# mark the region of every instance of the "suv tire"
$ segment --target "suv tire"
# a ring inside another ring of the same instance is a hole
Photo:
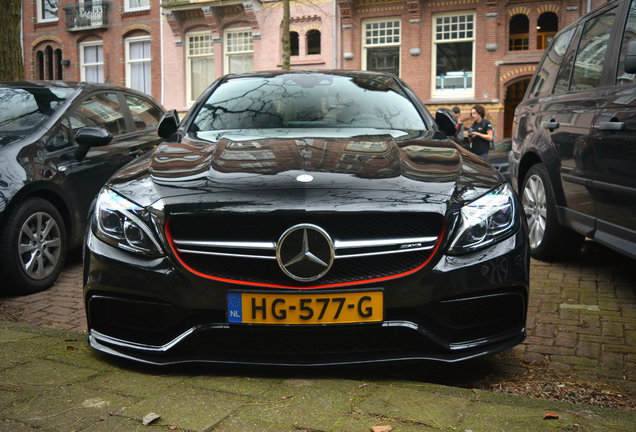
[[[559,224],[556,212],[556,206],[551,183],[546,169],[543,164],[534,164],[525,176],[521,190],[522,205],[524,209],[528,226],[530,249],[532,257],[542,260],[552,260],[569,258],[578,255],[584,240],[583,236]]]
[[[7,289],[11,293],[22,295],[33,293],[46,289],[55,281],[62,269],[65,260],[67,245],[66,230],[61,216],[57,209],[50,202],[40,198],[30,198],[18,204],[8,216],[7,221],[0,235],[0,264]]]

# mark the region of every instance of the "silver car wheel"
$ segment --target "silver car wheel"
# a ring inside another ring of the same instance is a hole
[[[46,212],[37,212],[28,217],[22,226],[18,235],[18,253],[21,266],[25,273],[31,278],[36,280],[40,280],[44,279],[53,273],[60,259],[62,239],[61,238],[60,228],[54,218]]]
[[[537,175],[533,173],[525,182],[522,199],[522,203],[525,213],[528,226],[530,247],[535,250],[542,242],[545,234],[547,215],[547,203],[545,187],[541,178]]]

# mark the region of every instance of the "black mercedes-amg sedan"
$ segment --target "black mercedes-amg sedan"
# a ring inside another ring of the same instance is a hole
[[[167,141],[119,171],[102,189],[94,206],[85,244],[84,289],[90,344],[102,352],[151,364],[164,365],[189,362],[305,366],[427,359],[451,362],[489,354],[517,345],[524,339],[529,283],[527,230],[516,195],[496,170],[449,139],[455,129],[451,114],[440,110],[434,119],[410,89],[393,75],[365,72],[276,72],[226,76],[211,84],[180,123],[174,111],[165,115],[157,131]]]

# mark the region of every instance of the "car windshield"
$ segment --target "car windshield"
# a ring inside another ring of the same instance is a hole
[[[413,131],[426,129],[425,123],[416,108],[393,78],[381,75],[362,74],[358,75],[308,74],[292,74],[271,76],[249,76],[232,78],[221,84],[209,97],[201,107],[190,128],[191,132],[245,129],[294,128],[364,128],[393,129]]]
[[[71,96],[78,90],[69,88],[53,87],[42,87],[13,88],[9,87],[0,88],[0,136],[18,136],[25,135],[33,131],[59,108]]]

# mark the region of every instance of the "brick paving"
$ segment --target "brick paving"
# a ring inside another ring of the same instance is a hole
[[[616,383],[632,394],[636,394],[636,283],[636,262],[591,242],[587,242],[579,259],[563,263],[546,263],[534,260],[531,264],[531,290],[527,324],[528,336],[525,343],[508,352],[515,358],[529,362],[543,362],[562,372],[580,379],[599,379]],[[66,268],[54,286],[47,291],[23,297],[0,298],[0,320],[12,321],[59,329],[86,332],[86,322],[82,301],[82,269],[79,253],[69,256]]]

